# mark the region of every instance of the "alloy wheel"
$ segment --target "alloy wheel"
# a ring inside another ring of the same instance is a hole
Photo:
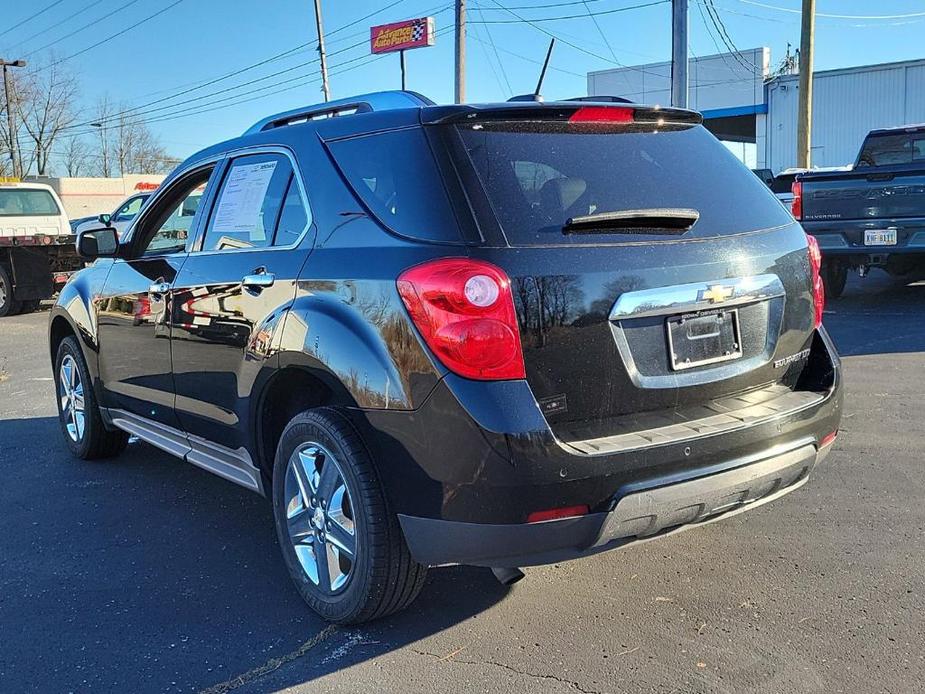
[[[309,580],[327,595],[337,593],[347,585],[357,561],[358,544],[352,499],[344,476],[335,458],[326,448],[316,443],[305,443],[297,448],[289,459],[286,472],[284,497],[289,537],[299,562]]]
[[[59,373],[59,395],[61,416],[68,434],[73,442],[80,442],[84,436],[85,428],[85,411],[84,388],[75,358],[68,353],[62,361]]]
[[[4,278],[0,275],[0,309],[2,309],[6,304],[9,298],[9,295]]]

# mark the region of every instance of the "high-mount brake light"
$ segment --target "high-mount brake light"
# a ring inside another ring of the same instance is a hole
[[[802,220],[803,210],[802,181],[794,181],[791,186],[791,190],[793,197],[791,204],[791,211],[794,218],[798,220]]]
[[[402,273],[397,280],[397,288],[412,320],[429,348],[444,366],[458,375],[477,380],[504,380],[525,378],[525,367],[510,282],[504,271],[490,263],[463,258],[444,258],[413,267]]]
[[[633,123],[635,119],[635,109],[625,107],[603,106],[588,106],[577,109],[569,118],[569,123]]]
[[[821,271],[822,257],[818,242],[814,236],[807,235],[809,263],[810,267],[814,310],[814,327],[819,328],[822,322],[825,300],[825,294],[823,281],[821,275]]]

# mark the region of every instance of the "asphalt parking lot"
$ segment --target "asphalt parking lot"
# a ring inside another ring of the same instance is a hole
[[[830,302],[825,321],[844,358],[847,386],[845,419],[834,452],[806,486],[772,505],[679,536],[563,565],[528,570],[527,580],[505,590],[486,569],[434,569],[419,600],[405,613],[362,628],[329,628],[302,604],[278,555],[269,506],[261,498],[138,442],[116,462],[83,463],[70,459],[60,438],[46,348],[45,312],[0,320],[0,691],[419,692],[913,692],[925,689],[925,402],[925,281],[909,284],[876,275],[862,282],[852,276],[844,298]]]

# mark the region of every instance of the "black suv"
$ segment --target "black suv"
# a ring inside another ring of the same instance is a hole
[[[271,498],[283,557],[305,601],[329,621],[358,622],[392,613],[416,598],[428,566],[459,563],[491,567],[507,582],[520,577],[517,567],[572,559],[698,525],[762,504],[799,487],[836,438],[841,406],[839,361],[821,322],[823,300],[817,250],[774,196],[705,129],[694,112],[627,104],[575,102],[437,106],[415,93],[389,91],[300,109],[260,121],[242,136],[193,155],[169,176],[120,240],[111,228],[83,232],[79,252],[98,261],[71,279],[50,315],[50,342],[64,439],[75,456],[86,459],[117,455],[131,435]]]

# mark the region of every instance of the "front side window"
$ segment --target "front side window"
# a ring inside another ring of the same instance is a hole
[[[47,190],[18,188],[0,189],[0,217],[9,216],[38,216],[59,215],[60,211],[52,195]]]
[[[257,154],[238,157],[231,162],[225,174],[205,235],[202,250],[207,251],[260,248],[276,245],[289,245],[301,235],[307,220],[289,159],[283,154]],[[278,241],[274,241],[278,225],[282,228],[284,222],[285,228]]]
[[[176,253],[185,251],[188,238],[195,222],[200,202],[213,169],[211,167],[199,171],[175,183],[154,205],[155,205],[140,223],[136,238],[141,256],[152,256]]]

